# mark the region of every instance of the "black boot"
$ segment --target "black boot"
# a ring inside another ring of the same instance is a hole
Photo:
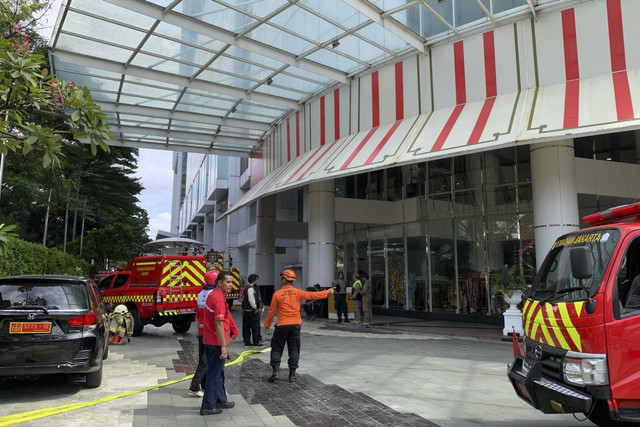
[[[296,370],[297,369],[291,368],[289,370],[289,382],[291,383],[295,382],[297,378],[296,377]]]
[[[274,382],[279,379],[279,367],[274,366],[272,369],[273,369],[272,375],[269,377],[268,381],[270,382]]]

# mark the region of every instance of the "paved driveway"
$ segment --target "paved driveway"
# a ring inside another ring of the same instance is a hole
[[[593,425],[588,421],[580,423],[571,415],[544,415],[532,409],[514,395],[506,376],[506,365],[512,358],[511,343],[499,340],[499,331],[485,328],[479,333],[456,337],[446,332],[457,329],[459,325],[422,326],[411,320],[392,322],[378,318],[379,327],[366,330],[353,325],[339,325],[326,319],[303,324],[301,359],[297,383],[289,384],[286,380],[272,385],[266,381],[270,373],[268,352],[252,354],[242,363],[225,368],[228,397],[236,402],[236,407],[216,416],[203,417],[198,414],[200,399],[187,396],[188,381],[180,381],[193,371],[197,362],[197,342],[193,334],[175,334],[169,324],[159,329],[148,325],[141,336],[124,346],[113,346],[106,364],[103,385],[97,389],[87,389],[71,378],[58,376],[29,381],[8,380],[0,381],[0,426],[20,420],[5,416],[36,410],[34,414],[26,414],[24,425],[79,426],[140,426],[227,425],[250,426],[279,425],[335,426],[340,425],[373,426],[548,426]],[[63,405],[90,403],[81,409],[38,411]],[[237,342],[230,347],[233,357],[247,350]],[[158,384],[163,386],[139,393],[126,394]],[[286,351],[280,371],[286,379]]]

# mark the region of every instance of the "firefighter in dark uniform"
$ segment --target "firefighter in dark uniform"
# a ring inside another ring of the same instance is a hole
[[[242,295],[242,303],[243,319],[242,330],[244,346],[262,346],[260,331],[260,316],[262,312],[262,305],[257,286],[259,278],[258,274],[251,274],[248,278],[249,284],[243,288]]]

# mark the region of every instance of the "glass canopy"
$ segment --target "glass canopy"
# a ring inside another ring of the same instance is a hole
[[[516,17],[535,16],[540,9],[557,6],[570,0],[191,0],[64,0],[50,44],[52,66],[59,77],[87,86],[110,120],[112,129],[120,144],[139,147],[247,156],[257,147],[277,122],[299,108],[300,104],[388,61],[418,52],[426,53],[429,45]]]

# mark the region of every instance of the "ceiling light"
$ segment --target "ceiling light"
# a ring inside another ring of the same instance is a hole
[[[270,77],[266,80],[266,84],[269,85],[271,85],[273,82],[272,78]]]
[[[331,45],[334,49],[338,47],[340,45],[340,41],[339,40],[335,40]]]

